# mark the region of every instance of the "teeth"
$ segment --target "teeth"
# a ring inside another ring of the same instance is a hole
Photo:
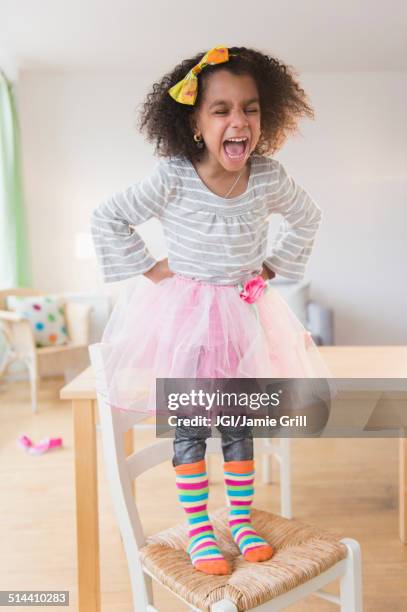
[[[242,137],[244,138],[230,138],[226,139],[227,141],[240,142],[245,142],[247,139],[247,137]]]

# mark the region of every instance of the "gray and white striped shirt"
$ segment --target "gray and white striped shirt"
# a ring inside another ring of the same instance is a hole
[[[321,219],[321,211],[304,189],[294,182],[279,161],[253,154],[247,190],[242,195],[227,199],[216,195],[205,186],[190,161],[180,156],[165,159],[158,162],[152,174],[140,182],[104,201],[92,214],[91,228],[97,255],[106,282],[122,280],[147,271],[157,262],[149,253],[144,242],[134,227],[155,216],[161,221],[168,247],[168,262],[170,270],[186,277],[219,285],[241,283],[262,272],[263,263],[280,275],[297,280],[302,280]],[[269,249],[267,243],[269,216],[274,213],[282,214],[283,218],[273,245]]]

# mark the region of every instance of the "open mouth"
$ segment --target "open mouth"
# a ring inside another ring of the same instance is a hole
[[[248,145],[249,141],[248,137],[237,137],[233,138],[227,139],[223,142],[223,147],[226,154],[229,159],[234,160],[241,160],[245,158]]]

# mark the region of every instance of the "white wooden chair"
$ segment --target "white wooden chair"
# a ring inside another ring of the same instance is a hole
[[[254,510],[252,514],[254,526],[268,539],[276,550],[272,560],[259,564],[248,563],[241,556],[229,535],[226,510],[217,511],[211,515],[222,550],[231,563],[233,570],[232,576],[208,576],[193,569],[185,549],[187,538],[187,524],[183,523],[146,539],[133,494],[133,480],[143,473],[168,459],[172,453],[172,440],[162,440],[126,458],[124,444],[124,434],[140,422],[140,415],[113,409],[106,404],[104,389],[98,387],[98,401],[104,463],[112,500],[127,558],[135,612],[158,612],[153,603],[152,578],[169,589],[192,610],[209,609],[213,612],[235,612],[239,609],[263,612],[276,612],[304,598],[312,593],[340,605],[341,612],[362,612],[361,564],[360,549],[356,540],[346,538],[341,540],[325,532],[297,521]],[[90,347],[92,364],[100,382],[103,363],[97,344]],[[336,579],[340,579],[340,596],[334,596],[321,589]],[[208,443],[208,453],[219,452],[219,440],[211,439]]]
[[[27,319],[17,313],[7,310],[6,303],[8,295],[31,296],[40,296],[45,294],[37,290],[26,288],[16,288],[0,291],[0,331],[4,334],[6,342],[6,355],[2,361],[0,374],[4,374],[13,362],[22,362],[28,368],[30,382],[32,411],[36,412],[38,408],[38,385],[40,377],[64,374],[66,382],[89,364],[88,352],[91,306],[87,304],[66,300],[64,306],[67,324],[69,343],[61,345],[37,348],[35,342],[33,332]]]

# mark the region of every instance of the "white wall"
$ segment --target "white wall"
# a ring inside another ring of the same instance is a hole
[[[278,156],[290,172],[313,196],[324,212],[324,220],[307,273],[313,284],[313,296],[335,308],[335,339],[337,344],[407,344],[407,286],[405,268],[407,261],[407,242],[405,238],[407,223],[407,120],[405,111],[407,99],[407,73],[363,73],[327,74],[303,74],[301,80],[316,110],[316,121],[302,124],[302,134],[288,142]],[[87,290],[97,286],[97,272],[92,262],[74,260],[74,235],[79,232],[87,232],[90,212],[101,199],[143,177],[154,164],[152,149],[136,131],[136,106],[142,101],[151,78],[129,73],[70,73],[38,74],[23,72],[19,84],[19,101],[30,248],[35,285],[45,290]],[[162,233],[156,223],[146,225],[154,255],[162,253]]]
[[[98,272],[95,263],[74,259],[75,234],[89,231],[89,219],[92,209],[106,196],[141,178],[154,164],[151,149],[137,133],[135,107],[142,99],[139,81],[130,75],[94,74],[36,74],[22,73],[18,94],[21,120],[23,161],[33,275],[36,286],[48,291],[91,289],[97,285]]]
[[[309,92],[316,111],[316,120],[303,125],[304,138],[293,141],[281,152],[280,159],[287,162],[294,176],[304,183],[324,211],[324,221],[308,271],[312,277],[315,297],[335,306],[336,319],[336,343],[341,344],[406,344],[407,337],[407,72],[379,72],[339,74],[307,74],[302,79],[303,87]]]

